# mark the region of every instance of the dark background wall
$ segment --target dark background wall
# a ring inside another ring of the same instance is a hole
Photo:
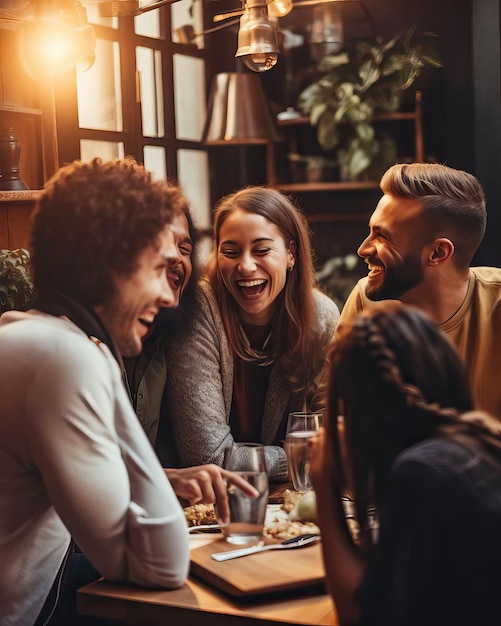
[[[500,58],[500,0],[367,0],[364,4],[373,19],[373,31],[386,38],[413,25],[421,32],[431,31],[439,35],[434,44],[443,59],[444,69],[425,71],[414,86],[423,90],[423,119],[426,156],[448,165],[474,173],[484,186],[488,202],[488,228],[484,242],[477,255],[476,263],[501,266],[501,249],[496,240],[501,227],[501,105]],[[263,151],[259,148],[237,148],[238,153],[223,148],[212,151],[213,171],[213,200],[243,185],[266,182]],[[378,197],[378,193],[330,193],[298,194],[297,202],[306,212],[339,211],[370,214]],[[291,76],[296,80],[306,55],[296,51],[296,55],[281,55],[276,67],[261,76],[265,91],[272,105],[281,108],[293,103],[295,93],[290,84]],[[239,61],[235,59],[237,28],[233,27],[208,38],[211,72],[244,71]],[[367,36],[372,30],[356,2],[345,2],[345,37]],[[345,241],[361,241],[367,226],[362,220],[357,223],[331,225],[332,238],[343,239],[343,229],[350,232]],[[285,27],[295,28],[311,19],[306,9],[298,8],[280,22]],[[222,0],[209,6],[217,4],[217,12],[236,8],[234,3]],[[236,158],[241,163],[240,169],[234,167]]]

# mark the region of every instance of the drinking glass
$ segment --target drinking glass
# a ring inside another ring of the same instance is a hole
[[[258,542],[262,537],[268,497],[268,478],[266,466],[264,446],[260,444],[243,442],[234,444],[232,448],[228,450],[225,456],[224,467],[229,470],[238,474],[250,483],[258,492],[258,497],[251,497],[242,492],[237,486],[228,483],[227,488],[230,516],[229,523],[220,527],[227,541],[234,544],[244,544],[252,542]]]
[[[309,491],[312,487],[310,472],[309,440],[316,434],[322,424],[322,413],[318,412],[294,412],[289,413],[286,432],[285,450],[288,460],[290,478],[296,491]]]

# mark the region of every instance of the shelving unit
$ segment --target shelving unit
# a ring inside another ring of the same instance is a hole
[[[268,180],[269,184],[287,192],[299,192],[303,193],[314,192],[344,191],[377,189],[379,185],[378,181],[361,182],[355,181],[309,182],[292,182],[276,183],[276,171],[271,171],[270,152],[268,152]],[[393,122],[410,121],[414,123],[414,161],[419,162],[424,161],[423,133],[422,120],[422,93],[416,90],[414,110],[409,112],[400,112],[380,114],[374,117],[374,123],[389,121]],[[278,126],[284,129],[289,153],[298,153],[297,138],[293,128],[304,127],[310,125],[310,117],[302,116],[291,119],[277,120]]]

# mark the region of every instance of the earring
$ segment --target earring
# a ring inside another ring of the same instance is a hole
[[[288,271],[291,272],[292,272],[293,268],[293,265],[289,265],[291,266],[288,266]]]

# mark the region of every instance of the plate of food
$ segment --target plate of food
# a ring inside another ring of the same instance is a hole
[[[314,491],[304,494],[286,489],[283,493],[283,502],[279,504],[268,504],[267,509],[263,534],[265,539],[281,541],[303,534],[321,534],[315,520]],[[197,534],[197,529],[201,529],[199,533],[215,531],[219,528],[213,504],[197,504],[185,508],[184,511],[188,526],[192,534]]]

